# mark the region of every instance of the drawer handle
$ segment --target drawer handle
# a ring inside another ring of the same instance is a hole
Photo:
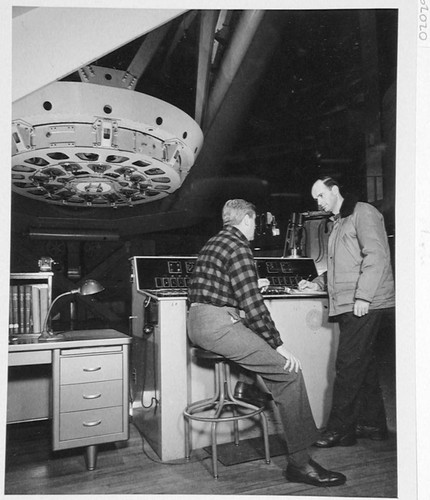
[[[100,420],[96,421],[90,422],[83,422],[83,426],[88,427],[93,427],[101,424],[102,421]]]
[[[84,368],[83,371],[86,372],[94,372],[102,369],[101,368],[99,365],[98,367],[88,368]]]
[[[101,393],[97,393],[99,394],[85,395],[84,393],[83,398],[84,399],[88,399],[88,400],[100,398],[101,397]]]

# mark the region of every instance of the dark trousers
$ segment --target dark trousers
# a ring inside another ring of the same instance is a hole
[[[382,319],[387,310],[370,310],[367,315],[360,317],[354,316],[353,312],[342,314],[336,317],[339,323],[340,335],[336,363],[336,375],[334,384],[332,408],[326,429],[343,433],[353,431],[356,424],[375,426],[385,428],[386,424],[386,415],[381,391],[379,383],[378,369],[375,351],[375,342]]]
[[[317,439],[318,434],[311,410],[301,369],[298,373],[284,370],[285,358],[239,320],[237,310],[229,307],[219,307],[203,304],[190,307],[188,321],[188,336],[193,343],[205,349],[222,355],[250,371],[260,375],[271,393],[280,413],[289,454],[307,449]]]

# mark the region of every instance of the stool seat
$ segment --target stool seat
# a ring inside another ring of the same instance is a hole
[[[220,360],[225,360],[227,359],[223,356],[219,354],[204,349],[197,346],[192,346],[191,349],[191,354],[197,358],[203,359]]]
[[[234,363],[221,355],[201,348],[197,346],[191,346],[191,354],[197,358],[214,361],[215,367],[215,392],[213,396],[188,404],[184,411],[185,433],[185,456],[188,461],[191,453],[190,436],[190,420],[211,423],[211,434],[212,452],[213,474],[214,478],[218,478],[217,452],[217,435],[216,437],[217,424],[221,422],[233,422],[235,445],[239,445],[239,436],[238,421],[252,418],[258,415],[262,426],[265,452],[265,459],[266,463],[270,463],[270,456],[268,436],[268,428],[267,419],[264,413],[265,406],[253,404],[235,399],[231,389],[230,370],[230,363]],[[226,409],[231,409],[231,415],[222,415]]]

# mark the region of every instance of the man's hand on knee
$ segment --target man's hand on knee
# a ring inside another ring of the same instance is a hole
[[[287,361],[285,365],[284,366],[284,370],[288,370],[290,373],[293,369],[297,373],[300,368],[301,370],[301,363],[299,359],[298,359],[282,345],[278,347],[277,346],[276,351],[284,357]]]

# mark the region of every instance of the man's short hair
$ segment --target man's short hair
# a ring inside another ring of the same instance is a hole
[[[318,179],[319,180],[327,187],[331,189],[332,188],[337,185],[340,189],[340,186],[338,182],[334,179],[333,178],[328,176],[325,176]]]
[[[222,214],[223,224],[226,225],[239,225],[245,216],[245,215],[249,215],[251,217],[255,217],[256,213],[256,209],[254,204],[242,199],[233,199],[226,202],[223,208]]]

